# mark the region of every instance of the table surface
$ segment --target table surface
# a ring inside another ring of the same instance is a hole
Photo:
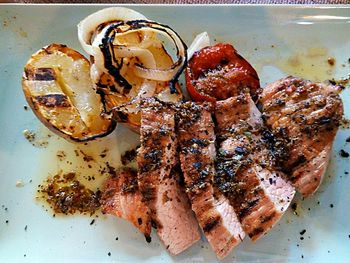
[[[43,4],[52,3],[110,3],[118,4],[120,3],[131,4],[309,4],[350,4],[350,0],[125,0],[101,0],[97,1],[85,0],[0,0],[0,3],[39,3]]]

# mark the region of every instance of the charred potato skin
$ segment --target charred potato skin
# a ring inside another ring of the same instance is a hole
[[[51,108],[58,112],[63,109],[66,109],[72,107],[68,97],[62,94],[52,94],[40,96],[34,96],[30,90],[28,82],[33,80],[44,81],[54,81],[55,77],[51,68],[41,69],[37,69],[31,66],[32,63],[36,58],[38,56],[54,54],[56,52],[60,52],[65,54],[75,60],[81,59],[89,63],[89,61],[82,55],[76,51],[71,49],[65,45],[53,43],[41,49],[37,53],[33,54],[24,67],[24,71],[22,77],[22,88],[27,102],[38,119],[52,132],[65,139],[72,142],[85,142],[97,139],[98,138],[104,137],[111,133],[115,129],[117,124],[114,119],[109,119],[110,123],[107,129],[101,133],[95,134],[82,133],[83,137],[78,137],[73,135],[73,132],[69,132],[68,130],[59,128],[51,122],[49,117],[44,116],[41,111],[43,107]]]

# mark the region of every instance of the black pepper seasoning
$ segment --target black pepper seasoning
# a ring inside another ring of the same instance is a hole
[[[348,158],[349,157],[349,153],[346,151],[342,149],[341,149],[339,153],[341,157]]]
[[[111,252],[108,252],[108,256],[111,256]]]

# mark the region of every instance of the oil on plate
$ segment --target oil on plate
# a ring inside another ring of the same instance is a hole
[[[110,216],[99,215],[92,217],[85,216],[53,217],[52,212],[36,200],[37,187],[48,175],[63,171],[77,171],[85,178],[93,176],[102,181],[99,169],[106,160],[115,167],[120,166],[120,153],[137,145],[138,136],[120,125],[114,133],[99,141],[77,146],[67,142],[50,133],[35,117],[31,110],[24,110],[25,101],[21,88],[21,76],[24,65],[32,53],[51,42],[62,43],[82,52],[77,37],[76,26],[84,17],[105,6],[54,5],[50,6],[0,5],[0,58],[0,253],[0,262],[216,262],[217,259],[204,239],[179,256],[170,257],[153,232],[153,240],[151,244],[146,243],[143,236],[126,221]],[[342,7],[260,6],[131,6],[151,19],[173,26],[188,45],[197,33],[207,30],[213,42],[230,42],[257,69],[263,86],[283,76],[291,74],[321,81],[332,78],[339,79],[350,74],[350,8]],[[350,144],[345,141],[350,135],[349,130],[342,128],[338,133],[333,150],[332,159],[325,179],[320,189],[313,197],[303,200],[298,195],[295,199],[296,209],[288,211],[277,225],[264,237],[254,244],[247,238],[222,262],[346,262],[350,257],[350,192],[349,159],[339,157],[340,149],[350,152]],[[96,156],[91,169],[74,154],[77,149]],[[22,132],[27,129],[35,132],[38,140],[49,145],[33,145],[25,139]],[[347,119],[350,115],[348,86],[342,94]],[[96,155],[107,148],[109,154],[104,161]],[[64,151],[66,155],[62,160],[57,157],[58,151]],[[335,58],[334,67],[327,63],[328,58]]]

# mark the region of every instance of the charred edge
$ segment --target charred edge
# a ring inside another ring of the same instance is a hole
[[[257,236],[263,233],[264,231],[264,229],[260,227],[253,229],[252,231],[248,233],[248,236],[252,239],[256,236]]]
[[[143,196],[142,201],[145,202],[149,202],[156,199],[155,187],[148,185],[147,185],[141,190],[142,194],[142,198]]]
[[[305,156],[304,155],[298,156],[297,160],[290,165],[290,166],[283,170],[283,172],[290,176],[289,180],[290,179],[294,184],[299,177],[300,176],[295,176],[293,173],[293,171],[297,170],[297,168],[303,165],[307,160]],[[292,173],[293,175],[291,176]]]
[[[95,134],[88,137],[86,137],[82,139],[78,138],[70,137],[71,140],[77,142],[85,142],[97,139],[97,138],[101,138],[106,136],[113,132],[117,125],[117,122],[113,120],[111,120],[111,122],[107,130],[99,134]]]
[[[210,232],[213,229],[220,223],[221,219],[221,217],[219,216],[214,217],[216,218],[211,218],[205,222],[204,226],[203,227],[203,231],[206,233]]]
[[[257,199],[250,201],[246,204],[249,206],[243,208],[239,211],[238,215],[241,220],[246,216],[247,216],[252,209],[258,204],[259,200],[258,197]]]
[[[271,220],[276,216],[276,212],[274,210],[274,212],[267,216],[263,217],[260,221],[261,223],[265,223],[270,221]]]
[[[179,77],[187,65],[188,60],[187,51],[187,47],[183,40],[181,38],[170,26],[151,21],[143,20],[134,20],[132,21],[128,21],[124,23],[130,26],[130,30],[134,30],[145,27],[150,27],[156,30],[161,31],[167,34],[172,40],[175,45],[177,53],[177,57],[179,54],[179,50],[175,40],[171,34],[165,29],[167,29],[171,31],[177,36],[181,43],[184,47],[184,57],[183,64],[169,82],[169,86],[171,94],[178,93],[177,89],[176,88],[176,81],[177,83]],[[175,62],[176,66],[182,63],[182,61],[180,57],[179,59],[176,63]],[[121,26],[123,24],[118,24],[117,28]],[[162,28],[156,27],[154,26],[160,26],[164,28]]]
[[[138,181],[136,177],[136,176],[133,178],[132,178],[126,182],[122,185],[122,194],[131,193],[136,193],[134,192],[138,191]]]
[[[153,218],[151,220],[151,226],[156,229],[161,229],[162,227],[161,223],[157,220]]]
[[[37,68],[31,69],[25,68],[25,76],[27,80],[34,81],[51,81],[56,79],[55,72],[52,68]]]
[[[49,95],[38,96],[34,97],[35,102],[49,108],[56,107],[70,107],[71,105],[69,101],[67,96],[62,94],[47,94]]]

